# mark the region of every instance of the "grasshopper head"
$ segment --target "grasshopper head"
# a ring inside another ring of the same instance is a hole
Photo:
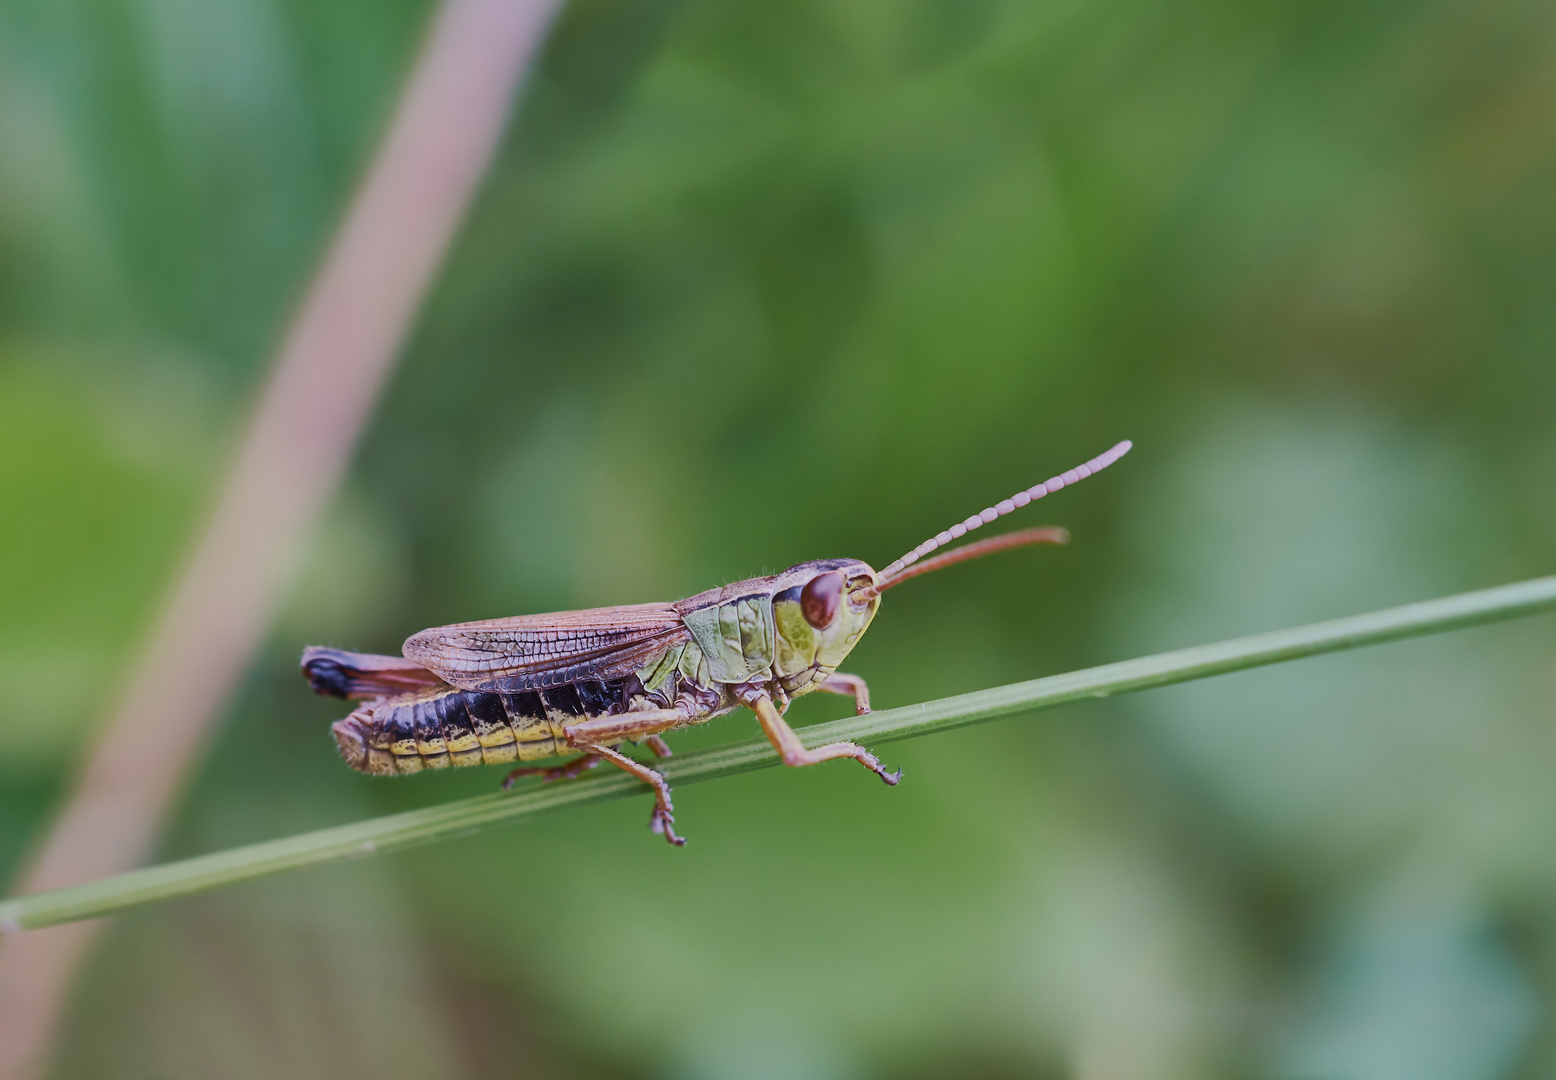
[[[879,606],[876,571],[858,559],[812,560],[790,568],[779,575],[784,586],[773,598],[781,636],[809,658],[828,667],[836,667],[848,654],[868,627]]]

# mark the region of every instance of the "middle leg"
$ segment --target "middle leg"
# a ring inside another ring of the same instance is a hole
[[[651,831],[663,835],[669,843],[682,847],[686,841],[675,833],[672,826],[674,819],[670,788],[663,775],[653,769],[622,754],[615,749],[599,745],[583,747],[588,752],[606,760],[650,785],[655,793],[656,805],[650,821]]]

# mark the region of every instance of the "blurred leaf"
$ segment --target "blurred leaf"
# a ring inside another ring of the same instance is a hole
[[[126,663],[125,650],[164,584],[196,511],[211,451],[206,398],[171,370],[143,363],[138,384],[128,384],[122,373],[99,372],[96,380],[65,359],[15,347],[0,362],[0,502],[7,510],[0,518],[0,659],[0,735],[9,751],[0,758],[0,772],[20,773],[57,767],[70,756],[111,695]]]

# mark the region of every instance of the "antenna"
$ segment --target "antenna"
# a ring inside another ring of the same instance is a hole
[[[906,578],[1009,547],[1042,542],[1065,543],[1069,535],[1061,530],[1037,529],[1011,534],[1011,539],[995,538],[940,557],[909,575],[904,574],[908,567],[929,553],[1006,514],[1099,472],[1126,454],[1132,447],[1132,441],[1125,440],[1087,462],[998,503],[936,535],[891,564],[880,574],[874,592],[878,593]]]
[[[1061,545],[1069,543],[1069,532],[1061,527],[1038,527],[1004,534],[956,548],[918,563],[874,587],[870,592],[876,595],[907,580],[959,563],[1008,549],[1042,543]]]

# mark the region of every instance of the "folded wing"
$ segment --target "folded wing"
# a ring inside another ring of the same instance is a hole
[[[546,688],[583,680],[610,680],[627,677],[667,650],[691,637],[673,604],[642,604],[523,616],[459,624],[421,631],[404,642],[403,656],[454,685],[467,690],[511,692]]]

